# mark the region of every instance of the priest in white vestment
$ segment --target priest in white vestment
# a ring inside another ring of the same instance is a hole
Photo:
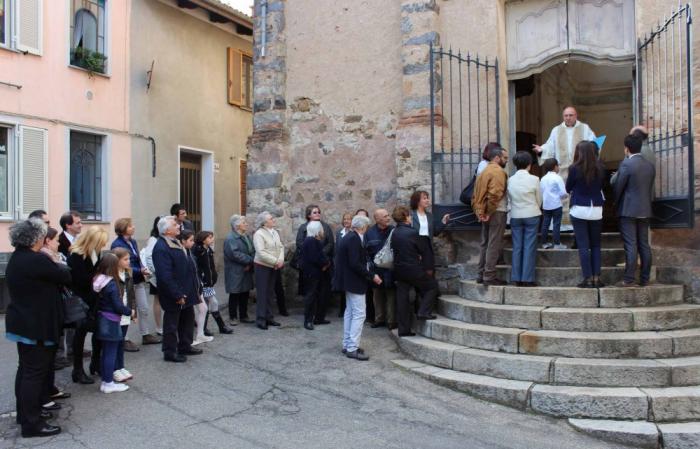
[[[574,150],[577,144],[583,140],[590,141],[594,140],[596,136],[587,124],[578,121],[576,108],[569,106],[563,110],[563,122],[557,126],[553,128],[547,141],[541,145],[533,145],[534,149],[540,156],[541,163],[550,158],[556,158],[559,163],[560,170],[559,174],[566,181],[569,166],[573,163]],[[562,230],[572,230],[568,213],[569,209],[569,202],[567,198],[563,203]]]

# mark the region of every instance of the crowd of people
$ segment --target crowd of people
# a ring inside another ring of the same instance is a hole
[[[141,345],[160,344],[165,362],[182,363],[204,351],[198,346],[214,338],[207,328],[210,314],[221,335],[234,333],[230,326],[248,323],[263,331],[280,325],[273,312],[276,303],[278,315],[288,316],[282,274],[287,262],[298,271],[299,294],[303,295],[303,327],[309,331],[331,322],[326,318],[333,295],[337,296],[343,321],[342,355],[362,362],[370,357],[361,346],[362,329],[368,320],[373,328],[397,329],[399,337],[413,336],[410,319],[431,320],[439,290],[435,275],[433,239],[451,223],[449,214],[433,220],[428,192],[418,190],[411,196],[408,207],[399,205],[390,212],[382,207],[373,212],[374,225],[365,209],[344,213],[336,233],[323,218],[318,204],[306,207],[305,222],[297,229],[295,253],[287,256],[272,213],[265,211],[257,215],[252,230],[245,216],[233,215],[223,247],[224,288],[228,296],[228,323],[223,319],[215,289],[218,279],[211,231],[195,232],[183,205],[174,204],[169,215],[157,216],[145,247],[140,250],[134,237],[135,227],[129,217],[114,222],[115,238],[107,251],[109,235],[102,226],[89,226],[85,230],[79,213],[71,210],[60,217],[60,230],[53,228],[45,211],[36,211],[10,228],[10,241],[15,248],[5,272],[11,300],[6,314],[6,337],[16,343],[19,359],[15,385],[17,416],[24,437],[56,435],[62,429],[47,422],[70,394],[55,386],[55,370],[72,365],[71,379],[77,384],[93,384],[98,374],[102,393],[126,392],[132,373],[126,369],[124,351],[139,351],[139,344],[126,338],[130,325],[137,325]],[[583,139],[576,146],[566,181],[559,174],[560,165],[556,158],[544,159],[542,179],[530,173],[537,160],[527,151],[513,155],[514,175],[507,176],[508,152],[497,143],[488,144],[476,172],[472,201],[473,211],[481,223],[481,244],[477,281],[487,286],[507,284],[496,275],[508,219],[511,227],[513,250],[510,284],[522,287],[536,286],[536,254],[538,243],[544,249],[564,249],[559,237],[564,203],[567,199],[582,270],[581,288],[601,288],[601,242],[603,186],[609,180],[594,143]],[[651,260],[648,233],[654,182],[654,165],[640,155],[647,134],[637,127],[624,140],[626,156],[614,179],[614,196],[627,260],[621,287],[634,286],[638,255],[641,260],[640,286],[649,283]],[[255,317],[249,316],[249,301],[255,288]],[[88,333],[92,340],[91,351],[84,350]],[[90,357],[87,373],[82,359]],[[413,290],[416,298],[412,307],[409,298]],[[553,242],[547,241],[551,222]],[[156,329],[150,329],[151,313]]]
[[[625,263],[624,277],[616,286],[622,287],[645,286],[650,282],[651,252],[649,241],[649,229],[654,194],[655,170],[653,155],[648,149],[646,129],[637,125],[624,139],[625,158],[611,177],[599,157],[599,149],[595,141],[581,140],[575,146],[572,163],[568,167],[566,181],[559,175],[561,163],[555,158],[547,158],[539,168],[543,176],[532,175],[532,169],[537,160],[527,151],[516,151],[512,161],[516,172],[509,177],[506,168],[509,152],[496,143],[489,144],[483,153],[484,163],[478,167],[471,206],[481,224],[481,240],[477,282],[486,286],[509,284],[524,287],[537,286],[536,267],[538,240],[541,249],[567,249],[560,241],[562,216],[569,219],[572,225],[581,268],[582,277],[577,286],[581,288],[600,288],[606,286],[601,279],[601,237],[603,225],[603,208],[605,201],[614,201],[621,237],[624,243]],[[505,228],[509,218],[513,245],[510,280],[497,278],[497,264],[503,248]],[[605,198],[604,191],[606,184],[612,185],[613,198]],[[641,265],[638,282],[636,275],[638,258]],[[573,109],[569,107],[564,110],[565,115]],[[563,213],[564,203],[568,204],[567,211]],[[548,238],[551,225],[552,243]]]

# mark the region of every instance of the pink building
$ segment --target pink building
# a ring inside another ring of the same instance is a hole
[[[108,226],[110,221],[131,214],[131,137],[128,132],[128,21],[131,1],[125,0],[0,0],[0,254],[11,251],[7,235],[9,225],[36,209],[46,209],[53,225],[57,228],[60,215],[70,209],[80,211],[84,223]]]

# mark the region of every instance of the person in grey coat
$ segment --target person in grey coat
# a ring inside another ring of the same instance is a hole
[[[649,226],[652,215],[652,201],[654,196],[655,174],[655,166],[641,155],[642,143],[642,137],[631,134],[624,139],[626,159],[622,161],[619,167],[617,180],[614,186],[615,199],[621,235],[624,243],[625,257],[625,271],[621,286],[625,287],[634,286],[638,253],[641,262],[640,285],[644,286],[649,283],[652,258],[651,248],[649,244]]]
[[[239,320],[243,323],[254,323],[249,319],[247,310],[249,294],[253,287],[253,272],[255,251],[252,240],[246,233],[248,224],[244,216],[234,215],[229,218],[232,230],[224,241],[224,262],[225,288],[229,296],[229,315],[232,325],[238,324]]]

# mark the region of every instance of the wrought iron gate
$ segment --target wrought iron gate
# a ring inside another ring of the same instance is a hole
[[[181,153],[180,158],[180,203],[186,208],[188,215],[188,219],[192,222],[195,232],[201,231],[202,211],[202,167],[201,156],[185,153]]]
[[[671,228],[694,227],[694,152],[692,123],[693,119],[692,84],[692,13],[690,4],[682,5],[668,18],[658,24],[656,28],[639,40],[636,76],[637,96],[637,107],[639,123],[647,125],[649,133],[649,144],[655,155],[656,172],[653,228]]]
[[[469,183],[482,157],[483,147],[491,141],[498,141],[500,134],[499,81],[498,60],[481,59],[468,53],[464,56],[461,52],[454,53],[451,48],[447,51],[441,48],[430,48],[431,162],[431,177],[434,218],[438,220],[446,213],[451,213],[452,229],[466,229],[480,226],[470,207],[459,202],[460,193]]]

